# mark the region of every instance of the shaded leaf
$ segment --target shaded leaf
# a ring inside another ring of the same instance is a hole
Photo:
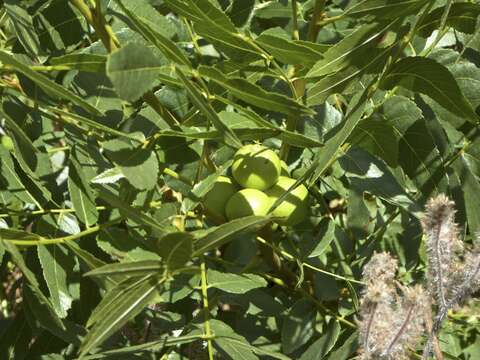
[[[229,91],[229,93],[241,100],[264,109],[287,114],[294,115],[302,114],[309,115],[313,114],[314,111],[283,95],[265,91],[260,87],[247,81],[246,79],[235,77],[228,77],[224,75],[219,71],[212,67],[200,66],[199,71],[201,75],[205,76],[214,81]]]
[[[65,326],[56,314],[50,302],[40,289],[40,285],[35,275],[27,266],[21,254],[16,246],[0,238],[3,247],[10,253],[12,260],[19,268],[24,276],[31,294],[36,298],[36,304],[42,309],[38,310],[43,313],[43,317],[45,321],[45,325],[51,325],[58,329],[65,330]]]
[[[306,299],[301,299],[294,304],[288,313],[283,322],[281,333],[283,351],[288,355],[309,341],[313,335],[315,330],[316,309],[310,301]]]
[[[455,79],[447,69],[436,61],[427,58],[417,57],[410,57],[401,60],[395,64],[385,76],[381,84],[382,89],[390,89],[396,86],[401,86],[409,90],[427,95],[450,112],[463,117],[474,123],[478,121],[477,116],[471,105],[462,94],[458,85]]]
[[[398,152],[398,142],[399,138],[395,130],[390,123],[378,118],[370,117],[359,123],[351,137],[351,142],[359,146],[382,159],[390,166],[395,167],[397,164]]]
[[[151,228],[161,234],[165,231],[164,227],[159,224],[150,216],[142,212],[126,203],[109,189],[105,188],[100,188],[98,191],[99,196],[108,203],[114,207],[119,209],[121,214],[123,217],[135,222],[146,226]]]
[[[386,27],[374,23],[362,26],[351,34],[340,41],[323,53],[323,58],[316,62],[306,75],[307,78],[320,77],[331,73],[340,71],[351,63],[355,65],[358,56],[366,55],[361,52],[368,48],[376,47],[379,39],[393,23],[389,23]]]
[[[358,348],[358,334],[359,333],[355,332],[353,334],[349,336],[341,346],[333,352],[332,352],[328,358],[328,360],[344,360],[348,359],[351,354],[355,352]]]
[[[466,2],[457,2],[452,3],[446,21],[446,25],[452,27],[461,32],[470,34],[474,33],[476,24],[480,13],[480,5],[478,4]],[[418,33],[424,37],[428,37],[432,32],[440,27],[442,14],[445,12],[445,6],[434,8],[418,25]]]
[[[116,2],[132,21],[135,25],[136,29],[149,41],[157,47],[167,58],[176,63],[188,66],[190,66],[190,63],[188,59],[176,46],[172,41],[154,28],[154,23],[150,22],[145,18],[137,15],[139,14],[135,11],[130,11],[120,0],[116,0]],[[156,21],[158,21],[159,14],[155,15]],[[152,12],[156,12],[154,8],[151,8]]]
[[[307,350],[304,352],[300,358],[300,360],[320,360],[324,358],[329,353],[336,343],[340,334],[341,328],[338,322],[334,320],[331,320],[325,332],[322,336],[309,346]]]
[[[104,304],[101,311],[102,321],[95,323],[84,339],[80,351],[80,358],[102,343],[111,336],[127,322],[133,318],[138,314],[150,303],[157,297],[159,288],[164,281],[164,278],[156,278],[149,275],[143,277],[138,281],[125,288],[120,294],[114,289],[112,293],[107,294],[100,305]],[[101,313],[97,311],[97,314]]]
[[[320,227],[321,230],[316,235],[316,244],[314,248],[310,250],[308,256],[309,258],[321,256],[327,249],[330,245],[330,243],[334,240],[335,236],[334,231],[335,233],[335,225],[333,221],[326,221],[326,228],[323,226]]]
[[[68,186],[72,203],[76,214],[80,221],[84,223],[88,227],[96,223],[98,219],[98,213],[95,202],[95,196],[91,187],[85,178],[80,165],[73,155],[70,159]]]
[[[245,232],[250,231],[252,232],[259,229],[264,225],[271,221],[269,217],[255,216],[250,216],[242,218],[236,219],[211,229],[207,234],[197,239],[194,245],[194,256],[197,256],[205,252],[218,247],[232,240],[233,237]]]
[[[324,77],[307,90],[307,104],[311,106],[323,103],[330,95],[344,91],[352,82],[365,73],[375,72],[380,70],[387,58],[390,52],[390,48],[383,49],[373,48],[363,56],[354,58],[355,63],[347,68],[329,76]]]
[[[9,65],[24,75],[44,89],[46,91],[51,94],[70,101],[84,109],[92,114],[101,115],[101,112],[96,108],[85,101],[80,97],[74,94],[62,86],[52,81],[45,76],[30,69],[30,67],[15,59],[15,57],[0,49],[0,61],[5,65]]]
[[[158,240],[157,245],[158,252],[162,258],[166,266],[169,271],[175,270],[185,265],[191,258],[193,250],[193,235],[186,232],[178,232],[174,233],[169,233]]]
[[[226,126],[212,107],[209,103],[207,99],[203,96],[199,89],[185,76],[181,70],[177,68],[176,71],[179,78],[184,85],[187,92],[192,101],[195,105],[207,118],[213,125],[221,133],[223,137],[225,142],[229,145],[237,148],[241,147],[241,142],[235,134],[230,128]]]
[[[378,160],[368,153],[358,148],[351,148],[339,161],[341,167],[345,170],[347,175],[355,188],[361,191],[367,191],[380,197],[386,201],[401,207],[418,217],[421,217],[421,208],[411,198],[404,189],[398,182],[389,170],[385,164]]]
[[[42,54],[39,37],[35,30],[33,23],[33,18],[25,9],[20,6],[9,1],[3,5],[7,15],[16,33],[16,38],[23,46],[27,50],[30,55],[38,55]]]

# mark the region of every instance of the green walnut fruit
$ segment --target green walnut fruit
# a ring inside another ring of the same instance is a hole
[[[235,153],[232,166],[232,173],[234,178],[242,187],[251,189],[264,190],[270,187],[276,183],[280,175],[281,169],[280,159],[275,152],[259,144],[251,144],[242,147]]]
[[[272,215],[279,218],[278,223],[282,225],[288,225],[290,226],[298,224],[304,220],[308,212],[308,203],[307,205],[308,190],[304,185],[300,185],[288,194],[284,200],[272,213]],[[283,176],[280,176],[278,181],[274,186],[264,192],[268,195],[270,201],[270,206],[287,190],[295,183],[295,179]]]
[[[203,203],[208,213],[218,220],[225,219],[225,208],[228,201],[237,191],[238,189],[229,177],[223,176],[219,176],[215,182],[211,190],[205,195]]]
[[[228,201],[225,210],[227,218],[230,220],[252,215],[262,216],[266,215],[271,204],[268,196],[260,190],[247,188],[248,189],[243,189],[235,193]]]
[[[14,145],[13,141],[11,137],[7,135],[3,135],[1,138],[1,143],[6,149],[10,151],[14,150]]]

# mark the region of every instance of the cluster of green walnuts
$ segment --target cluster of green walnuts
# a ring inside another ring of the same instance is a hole
[[[203,204],[209,215],[218,220],[231,220],[251,215],[264,216],[279,197],[285,193],[295,182],[289,175],[287,166],[273,150],[259,144],[250,144],[242,147],[235,153],[231,169],[232,178],[225,176],[219,176],[210,191],[206,194]],[[304,185],[300,185],[290,192],[282,202],[271,212],[278,224],[290,226],[298,224],[304,220],[308,212],[308,207],[307,203],[308,191]]]

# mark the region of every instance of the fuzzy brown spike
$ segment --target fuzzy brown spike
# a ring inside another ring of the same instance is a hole
[[[424,327],[423,320],[418,314],[424,311],[423,307],[429,302],[422,287],[418,285],[414,288],[404,287],[398,284],[403,294],[403,298],[398,295],[394,278],[397,268],[397,261],[387,253],[373,254],[370,261],[365,266],[363,272],[363,278],[367,285],[363,293],[361,305],[361,321],[359,322],[360,338],[363,359],[408,359],[408,346],[415,346]]]
[[[428,268],[427,277],[430,289],[440,309],[445,309],[452,294],[454,279],[449,275],[457,273],[457,269],[458,259],[455,252],[462,249],[462,244],[458,238],[458,227],[454,220],[455,212],[454,203],[448,199],[445,195],[442,194],[429,200],[426,206],[426,211],[422,223],[426,239],[426,244],[428,259]]]
[[[429,304],[428,298],[422,286],[418,285],[412,287],[401,287],[404,295],[401,299],[401,303],[397,308],[397,315],[393,327],[395,330],[394,334],[389,340],[389,344],[382,353],[382,357],[386,359],[409,359],[408,349],[413,348],[417,345],[425,329],[424,317],[420,315],[425,313],[426,308]]]

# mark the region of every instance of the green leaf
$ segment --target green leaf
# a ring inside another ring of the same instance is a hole
[[[281,37],[272,35],[266,32],[265,32],[255,39],[255,42],[281,62],[288,64],[307,66],[311,65],[323,57],[321,53],[301,44],[285,39]]]
[[[335,237],[335,225],[333,221],[325,221],[327,226],[322,226],[322,222],[319,226],[320,230],[316,236],[317,245],[309,252],[308,256],[309,258],[321,256],[328,248]]]
[[[69,278],[73,271],[75,264],[72,257],[64,247],[60,245],[55,245],[51,246],[38,246],[37,249],[38,255],[43,271],[43,275],[48,287],[53,307],[60,318],[65,318],[67,315],[67,311],[72,307],[73,298],[68,288],[70,280]]]
[[[364,51],[372,51],[369,49],[376,47],[379,39],[395,22],[391,22],[385,27],[376,23],[363,25],[351,34],[340,41],[323,53],[323,58],[316,62],[314,66],[309,71],[306,76],[308,78],[319,77],[327,75],[333,72],[337,72],[351,64],[355,65],[358,56],[365,56]]]
[[[220,50],[224,52],[230,58],[238,62],[248,63],[252,61],[260,59],[262,55],[254,45],[252,40],[244,35],[239,33],[228,17],[219,9],[207,0],[165,0],[166,5],[171,8],[174,12],[183,16],[194,22],[194,28],[197,33],[212,43]]]
[[[123,217],[132,221],[146,226],[161,234],[165,233],[165,228],[159,224],[150,216],[127,204],[119,197],[112,192],[111,189],[105,188],[99,188],[98,193],[101,198],[112,206],[119,209],[120,213]]]
[[[309,106],[321,104],[331,95],[335,93],[339,93],[345,91],[351,85],[354,80],[358,80],[358,77],[366,73],[377,72],[383,67],[383,65],[391,51],[391,48],[382,49],[374,48],[364,54],[364,56],[352,58],[353,63],[345,69],[331,75],[324,77],[307,90],[307,103]]]
[[[343,157],[339,159],[339,163],[346,173],[352,184],[355,188],[361,191],[368,191],[378,196],[386,201],[401,207],[408,211],[417,217],[420,218],[422,212],[418,205],[411,198],[406,192],[403,186],[401,186],[389,170],[386,165],[379,160],[375,159],[372,155],[358,148],[351,148]]]
[[[44,315],[44,319],[46,319],[45,325],[50,324],[59,329],[64,330],[66,329],[62,321],[58,318],[52,305],[48,299],[43,293],[40,288],[40,285],[35,275],[27,266],[21,254],[16,246],[4,240],[0,236],[0,241],[5,249],[10,253],[13,262],[18,266],[26,280],[31,293],[36,299],[36,301],[41,310]]]
[[[480,208],[477,197],[470,194],[478,194],[480,190],[480,181],[471,170],[464,156],[462,154],[452,165],[460,181],[465,204],[466,215],[468,223],[469,230],[471,234],[477,234],[480,230]]]
[[[188,18],[194,22],[205,22],[213,24],[229,32],[236,32],[237,30],[229,18],[217,7],[208,0],[166,0],[165,3],[178,13]]]
[[[395,130],[390,123],[386,122],[382,119],[373,117],[369,117],[358,124],[350,139],[351,143],[358,145],[372,154],[377,156],[384,160],[389,166],[394,167],[397,165],[398,153],[398,136]]]
[[[260,228],[271,221],[269,217],[255,216],[249,216],[242,218],[236,219],[211,229],[207,234],[197,239],[197,240],[194,244],[195,250],[193,254],[195,256],[201,255],[203,253],[218,247],[232,240],[232,238],[246,232],[252,232]]]
[[[191,66],[190,62],[186,56],[179,50],[173,42],[163,35],[152,26],[154,24],[149,24],[146,18],[138,16],[134,11],[130,11],[120,0],[116,0],[116,2],[134,24],[137,30],[141,33],[144,38],[153,44],[170,60],[175,63],[185,65],[189,67]],[[154,7],[151,11],[155,12]],[[158,13],[156,17],[161,16]]]
[[[232,130],[224,124],[218,115],[208,101],[202,94],[198,88],[188,79],[186,77],[180,69],[176,67],[176,72],[179,78],[184,85],[187,92],[189,96],[194,104],[207,118],[213,125],[222,135],[225,142],[229,145],[238,148],[242,146],[241,142]]]
[[[45,238],[37,234],[21,230],[11,229],[7,228],[3,229],[4,228],[0,229],[0,239],[5,240],[3,241],[15,240],[36,241],[42,240]]]
[[[431,58],[445,66],[452,74],[460,88],[462,93],[475,110],[480,104],[480,69],[473,63],[466,59],[462,59],[459,53],[450,49],[440,49],[435,51],[431,54]],[[463,125],[465,119],[460,120]]]
[[[338,349],[331,353],[329,357],[328,356],[328,360],[344,360],[348,359],[350,355],[356,351],[358,347],[358,334],[359,333],[355,332],[353,334],[348,337],[345,341]]]
[[[329,353],[336,343],[340,334],[341,328],[340,324],[335,320],[331,320],[326,330],[323,335],[310,345],[306,351],[302,355],[299,360],[320,360],[324,358]]]
[[[70,159],[68,185],[70,196],[75,212],[80,221],[89,227],[97,222],[98,218],[98,213],[95,202],[95,196],[91,187],[85,178],[80,165],[74,156],[75,152],[74,148]]]
[[[255,16],[262,19],[285,18],[291,18],[292,14],[292,9],[290,5],[289,7],[287,2],[268,2],[261,4],[264,6],[257,6],[254,12]]]
[[[291,358],[276,352],[254,346],[248,343],[247,339],[240,335],[234,332],[232,328],[223,322],[216,319],[210,319],[210,323],[212,330],[215,334],[214,342],[224,354],[234,360],[239,359],[259,359],[256,355],[269,357],[274,359],[287,360]]]
[[[27,203],[35,204],[36,208],[42,209],[42,206],[33,194],[25,188],[15,168],[13,160],[9,152],[2,146],[0,146],[0,160],[1,158],[0,167],[0,179],[3,179],[6,184],[8,190],[17,197],[21,200]]]
[[[341,148],[342,144],[346,141],[360,120],[363,114],[365,107],[368,90],[368,86],[359,97],[353,99],[350,105],[350,109],[345,116],[342,128],[332,137],[327,141],[321,151],[318,152],[313,162],[303,175],[299,177],[293,185],[286,191],[284,195],[280,196],[272,206],[272,208],[279,205],[286,197],[290,191],[291,191],[308,180],[310,184],[314,184],[330,165],[336,160],[337,154]]]
[[[148,275],[152,275],[160,273],[163,268],[162,264],[158,261],[154,260],[144,260],[142,261],[131,261],[119,263],[112,264],[108,264],[94,269],[84,274],[86,276],[92,276],[101,277],[115,275],[144,276]]]
[[[70,101],[91,113],[97,115],[102,115],[102,113],[93,106],[88,103],[62,86],[57,84],[49,79],[45,76],[36,72],[26,65],[15,59],[15,57],[0,49],[0,61],[5,65],[11,66],[17,71],[18,71],[37,84],[48,93]]]
[[[177,37],[181,37],[181,33],[183,29],[182,24],[175,21],[170,17],[164,16],[158,7],[154,8],[155,4],[148,0],[139,0],[137,1],[123,1],[121,6],[117,2],[118,8],[126,8],[129,12],[133,14],[156,32],[169,39],[172,39]],[[122,16],[118,16],[118,20],[130,26],[129,19]],[[117,11],[117,7],[115,4],[111,7]],[[123,23],[120,27],[124,27]]]
[[[442,156],[440,153],[433,135],[430,131],[426,120],[420,119],[408,128],[400,140],[399,147],[399,163],[403,170],[413,181],[425,199],[431,194],[440,192],[446,179],[444,178],[447,171],[444,166]],[[433,119],[428,122],[434,121]]]
[[[39,37],[34,28],[32,16],[22,7],[11,2],[8,2],[3,5],[10,22],[16,33],[16,39],[20,42],[30,55],[36,56],[42,54]]]
[[[446,21],[446,25],[452,27],[461,32],[471,34],[475,33],[475,28],[480,12],[480,4],[465,2],[452,3]],[[432,32],[440,27],[442,15],[445,10],[445,6],[434,8],[418,25],[417,32],[424,37],[428,37]]]
[[[416,14],[421,7],[429,1],[427,0],[361,0],[356,2],[355,2],[345,10],[345,15],[353,17],[360,17],[372,15],[380,19],[389,19],[403,17],[409,14]]]
[[[254,111],[239,104],[222,97],[221,101],[235,108],[240,114],[230,113],[239,116],[243,115],[252,122],[265,129],[256,128],[264,134],[268,134],[270,129],[276,130],[271,134],[277,134],[280,139],[291,145],[299,147],[314,147],[324,145],[317,139],[301,134],[297,132],[293,132],[285,129],[263,118]],[[247,129],[235,129],[232,131],[238,131],[240,137],[250,135]],[[225,114],[225,112],[221,112],[220,115]]]
[[[410,57],[401,60],[395,64],[385,76],[380,86],[384,89],[388,90],[396,86],[401,86],[412,91],[427,95],[449,111],[474,123],[478,123],[478,118],[470,103],[464,97],[455,79],[447,68],[435,61],[427,58],[417,57]]]
[[[81,260],[82,265],[86,265],[86,268],[90,270],[98,268],[106,264],[105,262],[99,259],[94,255],[90,252],[81,248],[77,243],[73,242],[66,242],[65,245],[67,247],[77,256],[79,260]],[[116,286],[121,279],[117,279],[113,277],[104,277],[106,278],[95,279],[98,284],[103,288],[107,288],[111,286]]]
[[[210,287],[216,288],[223,291],[236,294],[243,294],[253,289],[259,288],[267,286],[267,281],[259,275],[251,274],[236,274],[220,272],[212,269],[209,269],[207,273],[208,285]]]
[[[120,168],[121,172],[132,186],[139,190],[151,190],[157,185],[159,173],[159,164],[155,152],[150,149],[146,149],[141,146],[137,147],[130,140],[122,139],[115,139],[101,143],[108,157]],[[149,177],[144,175],[149,173]]]
[[[281,333],[282,345],[282,349],[286,354],[290,354],[297,349],[309,341],[315,332],[316,309],[310,301],[306,299],[301,299],[294,304],[288,313],[283,322]]]
[[[122,169],[119,167],[115,167],[106,170],[92,179],[91,182],[97,184],[110,184],[115,183],[119,180],[126,177],[125,176],[122,172]]]
[[[4,255],[5,253],[5,248],[0,241],[0,265],[2,264]]]
[[[225,173],[225,170],[229,168],[233,162],[233,160],[229,160],[216,170],[216,172],[209,175],[204,179],[199,182],[200,183],[195,184],[191,192],[191,196],[185,200],[184,204],[182,204],[185,212],[190,211],[198,204],[201,200],[212,188],[219,176]]]
[[[124,100],[132,102],[137,100],[145,93],[152,88],[157,75],[160,71],[161,63],[160,59],[156,58],[153,52],[145,46],[135,42],[129,42],[126,45],[110,54],[107,59],[106,68],[107,74],[113,85],[119,97]]]
[[[312,115],[314,111],[283,95],[266,91],[257,85],[253,84],[242,78],[236,77],[227,77],[218,70],[212,67],[200,66],[199,69],[200,74],[214,81],[229,91],[230,94],[241,100],[264,109],[284,113],[288,115]]]
[[[9,129],[13,132],[15,136],[15,140],[18,140],[20,146],[22,150],[26,152],[30,152],[30,156],[36,157],[36,154],[40,151],[35,147],[30,139],[21,127],[4,111],[0,110],[0,114],[5,120],[5,122]],[[31,170],[35,171],[36,159],[32,160],[28,164]],[[5,106],[5,104],[2,105]]]
[[[106,65],[107,57],[104,55],[93,54],[83,53],[74,53],[66,55],[52,58],[49,60],[50,64],[54,66],[63,70],[75,70],[98,73],[105,73],[106,69]]]
[[[321,147],[322,143],[314,139],[301,134],[277,128],[248,127],[250,128],[239,128],[231,129],[234,134],[242,141],[253,140],[263,140],[277,137],[291,145],[303,148],[308,148]],[[213,140],[222,141],[222,136],[220,132],[216,130],[205,131],[191,130],[189,129],[184,131],[163,130],[156,134],[157,137],[179,137],[192,139]]]
[[[382,111],[384,119],[391,125],[394,130],[396,135],[401,136],[406,132],[409,127],[418,120],[423,117],[422,111],[418,107],[413,101],[405,97],[396,95],[391,97],[384,102],[382,106]]]
[[[114,356],[124,356],[127,354],[137,354],[141,352],[159,352],[164,349],[169,347],[173,347],[178,345],[187,344],[198,340],[201,336],[193,336],[189,334],[184,336],[175,336],[165,335],[159,336],[157,340],[152,341],[137,345],[127,346],[121,348],[110,350],[105,351],[95,354],[85,356],[84,360],[102,359]]]
[[[158,253],[162,258],[166,266],[169,271],[175,270],[183,266],[191,259],[193,251],[193,235],[186,232],[177,232],[173,233],[169,233],[158,240],[157,245]]]
[[[114,294],[107,293],[103,299],[106,305],[102,306],[101,316],[103,321],[97,321],[84,339],[80,349],[80,359],[111,336],[126,323],[137,315],[150,303],[157,297],[159,288],[164,281],[164,278],[157,278],[147,275],[127,287],[119,294],[114,290]],[[114,295],[112,301],[109,300],[111,295]]]
[[[230,19],[235,26],[240,27],[244,25],[249,22],[251,14],[254,8],[255,0],[234,0],[230,11],[228,15]]]
[[[65,111],[63,110],[48,106],[42,106],[42,108],[58,116],[61,116],[74,121],[75,123],[79,122],[81,124],[85,124],[90,128],[98,130],[105,133],[115,135],[124,138],[139,142],[138,138],[131,134],[126,133],[112,128],[104,125],[98,122],[72,112]]]

